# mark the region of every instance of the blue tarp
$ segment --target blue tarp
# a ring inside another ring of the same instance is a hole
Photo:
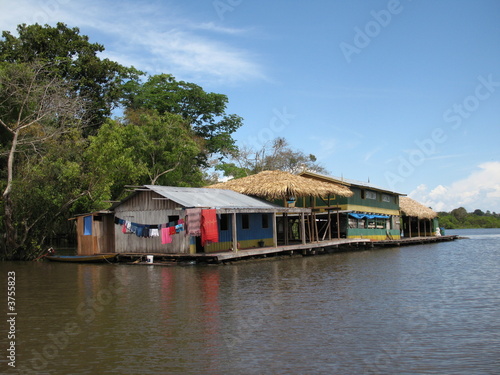
[[[365,219],[363,218],[370,219],[378,218],[381,219],[389,219],[390,217],[391,216],[384,215],[366,214],[349,213],[350,216],[357,219]]]

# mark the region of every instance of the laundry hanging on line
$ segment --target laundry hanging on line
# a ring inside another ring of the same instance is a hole
[[[122,233],[133,233],[142,238],[160,237],[162,244],[167,244],[172,242],[172,236],[187,230],[187,235],[201,237],[202,247],[209,243],[219,241],[218,230],[218,219],[215,209],[186,209],[187,220],[182,219],[160,224],[141,224],[115,217],[114,222],[122,227]]]
[[[160,237],[160,231],[163,227],[167,229],[171,235],[179,233],[184,230],[184,220],[182,219],[173,222],[161,224],[141,224],[122,219],[115,217],[114,222],[116,225],[120,225],[122,228],[122,233],[132,233],[136,234],[136,236],[144,238]]]

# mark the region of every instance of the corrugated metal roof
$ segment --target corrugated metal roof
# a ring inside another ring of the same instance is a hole
[[[280,206],[255,198],[251,197],[229,190],[220,189],[202,188],[175,187],[151,185],[146,185],[145,187],[164,197],[169,199],[187,208],[194,207],[227,208],[260,208],[272,209]]]

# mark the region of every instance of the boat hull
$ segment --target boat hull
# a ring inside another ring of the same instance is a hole
[[[62,256],[55,256],[57,255],[50,256],[46,256],[46,260],[47,259],[51,261],[61,262],[84,263],[94,263],[111,262],[116,256],[116,254],[103,254],[101,255],[84,255]]]

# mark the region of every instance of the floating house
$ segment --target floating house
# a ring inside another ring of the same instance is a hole
[[[349,196],[330,195],[298,202],[296,206],[310,208],[315,212],[319,227],[318,237],[323,238],[327,237],[348,238],[365,238],[375,240],[389,240],[400,239],[401,229],[399,199],[403,194],[375,186],[369,183],[336,177],[305,171],[300,176],[319,182],[328,182],[338,184],[347,188],[353,193]]]
[[[109,211],[79,216],[77,220],[78,254],[110,253],[181,254],[207,253],[278,245],[277,225],[277,216],[288,214],[306,215],[311,210],[302,208],[285,208],[275,204],[229,190],[217,189],[173,187],[149,185],[137,188],[125,199],[113,205]]]
[[[430,208],[425,206],[418,202],[408,197],[400,197],[400,204],[402,219],[402,231],[404,237],[416,237],[439,236],[441,235],[438,223],[438,214]]]

